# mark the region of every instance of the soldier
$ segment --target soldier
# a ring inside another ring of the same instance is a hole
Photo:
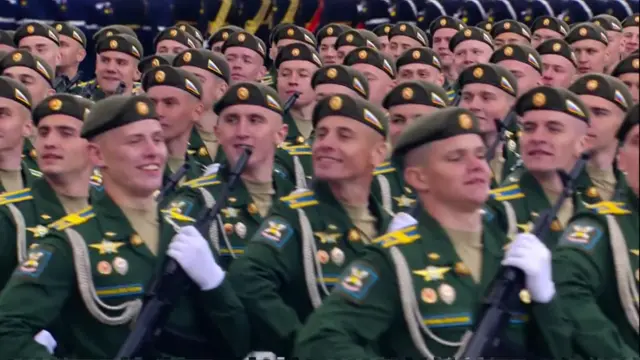
[[[633,98],[633,103],[638,103],[640,99],[640,76],[639,72],[640,66],[640,61],[638,53],[634,53],[621,61],[613,68],[611,75],[621,80],[629,89]]]
[[[464,69],[472,65],[479,63],[487,63],[494,50],[494,44],[490,35],[483,30],[474,27],[470,27],[459,31],[450,39],[449,48],[453,55],[453,72],[460,75]]]
[[[591,20],[595,24],[600,26],[605,30],[609,42],[607,50],[608,50],[609,56],[605,69],[610,72],[615,65],[621,60],[622,38],[622,25],[620,21],[611,15],[606,14],[602,14],[595,17]]]
[[[374,49],[380,49],[382,45],[378,42],[377,44],[366,38],[361,33],[354,29],[352,29],[344,32],[338,37],[335,44],[335,48],[337,52],[338,62],[342,64],[347,54],[353,50],[359,47],[368,47]]]
[[[553,276],[562,311],[567,315],[572,324],[573,335],[571,341],[576,355],[581,356],[629,358],[637,358],[639,354],[637,344],[638,315],[634,312],[637,307],[638,290],[637,285],[640,278],[638,240],[638,199],[639,189],[638,174],[639,115],[637,103],[628,114],[616,137],[622,144],[619,157],[622,168],[626,171],[628,185],[622,193],[606,206],[576,214],[563,234],[553,256]]]
[[[392,27],[392,24],[382,24],[377,26],[373,29],[374,35],[375,33],[380,44],[380,50],[384,53],[391,55],[389,47],[389,39],[388,35]]]
[[[367,358],[364,346],[373,342],[380,345],[380,355],[386,358],[459,358],[474,324],[475,314],[501,263],[523,269],[530,297],[514,302],[510,309],[516,317],[505,325],[505,335],[497,346],[483,356],[498,358],[523,358],[527,352],[543,357],[557,358],[565,344],[557,342],[553,335],[542,338],[531,324],[534,318],[546,315],[537,309],[553,303],[554,293],[549,252],[535,235],[518,235],[505,255],[504,246],[509,240],[482,211],[490,183],[490,170],[484,158],[485,148],[477,121],[469,111],[458,108],[442,109],[418,119],[403,133],[394,149],[394,155],[405,159],[405,180],[416,190],[421,205],[416,210],[416,220],[404,213],[395,217],[388,233],[374,240],[374,244],[365,249],[360,257],[345,268],[329,298],[309,318],[297,339],[294,355],[304,359],[343,358]],[[529,318],[523,322],[519,317]]]
[[[496,121],[503,121],[509,114],[519,93],[519,88],[516,77],[505,68],[492,64],[478,64],[464,70],[458,79],[461,92],[460,107],[467,109],[474,114],[478,122],[478,126],[488,149],[495,145],[496,154],[490,154],[491,159],[489,165],[493,173],[492,182],[492,188],[497,187],[507,176],[519,167],[519,157],[516,151],[515,135],[505,129],[501,129],[496,126]],[[509,140],[503,143],[499,136],[501,131],[505,131]]]
[[[337,54],[335,46],[336,41],[339,35],[346,31],[346,28],[339,24],[333,24],[333,23],[325,26],[318,31],[316,35],[318,46],[318,51],[323,64],[328,65],[335,65],[339,64],[337,57]]]
[[[56,92],[63,93],[80,81],[82,74],[79,70],[80,65],[87,55],[86,49],[87,39],[84,33],[76,26],[66,22],[58,22],[53,24],[53,26],[59,34],[60,44],[60,61],[56,69],[56,73],[57,77],[54,85]]]
[[[425,48],[429,46],[426,33],[412,24],[408,23],[398,23],[392,27],[388,34],[389,42],[389,53],[394,59],[398,59],[402,53],[412,48],[425,47]]]
[[[274,63],[268,75],[263,79],[262,83],[271,86],[275,89],[278,89],[278,85],[277,81],[279,77],[278,69],[276,65],[279,52],[285,47],[292,44],[303,44],[315,53],[315,49],[317,48],[317,43],[314,35],[309,32],[305,29],[291,24],[283,24],[277,28],[272,37],[272,42],[275,46],[270,49],[270,55]],[[282,98],[286,99],[289,95]],[[320,55],[315,54],[316,57]]]
[[[606,64],[608,63],[610,55],[608,51],[608,47],[609,41],[603,28],[595,24],[589,23],[582,23],[572,29],[565,39],[570,45],[576,54],[578,66],[578,73],[583,75],[589,73],[604,73]]]
[[[542,61],[543,71],[541,80],[543,85],[552,87],[567,88],[573,81],[577,74],[578,62],[574,51],[568,43],[561,39],[551,39],[540,44],[536,49],[539,54]]]
[[[442,16],[435,19],[429,26],[430,43],[432,44],[432,47],[439,57],[442,71],[444,74],[446,83],[445,87],[448,91],[456,81],[458,76],[458,73],[454,71],[454,59],[452,50],[449,48],[449,44],[452,38],[456,33],[464,28],[464,24],[459,20],[449,16]]]
[[[380,109],[365,100],[341,95],[334,95],[319,101],[314,111],[315,138],[313,148],[315,182],[312,188],[298,190],[280,200],[251,239],[244,256],[234,261],[229,272],[230,279],[243,302],[252,323],[252,331],[260,335],[254,338],[253,349],[271,351],[281,356],[288,356],[292,349],[294,339],[308,315],[321,304],[323,298],[337,279],[337,275],[346,262],[356,257],[369,241],[387,228],[388,215],[371,195],[370,189],[374,168],[383,161],[386,155],[385,139],[388,129],[386,118]]]
[[[229,87],[230,75],[229,66],[221,54],[217,54],[208,50],[200,49],[198,50],[188,50],[178,55],[173,62],[174,66],[186,70],[198,78],[202,87],[201,101],[204,107],[204,112],[196,122],[190,138],[187,152],[201,164],[207,166],[222,161],[222,152],[218,151],[219,143],[214,133],[214,129],[219,117],[212,111],[215,104],[225,93]]]
[[[507,44],[519,44],[530,45],[531,41],[531,31],[527,26],[514,20],[504,20],[495,24],[492,28],[491,33],[496,47],[500,47]]]
[[[496,50],[492,55],[489,61],[508,70],[514,75],[517,80],[519,93],[523,93],[535,87],[542,85],[542,81],[543,63],[541,58],[537,51],[527,45],[521,45],[515,44],[504,46]]]
[[[52,69],[56,69],[61,60],[59,36],[55,29],[43,23],[37,22],[28,22],[20,26],[16,31],[14,35],[14,42],[19,48],[24,49],[35,55],[41,57]]]
[[[229,65],[231,73],[231,83],[250,81],[260,81],[266,75],[267,71],[265,66],[266,52],[264,42],[248,32],[243,31],[230,34],[222,47],[222,51]]]
[[[282,120],[282,105],[274,90],[264,85],[246,82],[233,85],[225,94],[216,105],[215,110],[219,117],[215,127],[215,133],[226,156],[218,170],[186,183],[170,202],[169,211],[177,211],[183,216],[197,216],[203,208],[212,206],[211,200],[220,201],[222,186],[228,180],[230,171],[237,163],[243,151],[243,146],[250,147],[253,151],[237,185],[229,195],[228,206],[222,210],[209,232],[210,238],[221,257],[220,265],[226,270],[234,259],[244,254],[248,242],[278,199],[290,193],[293,189],[293,184],[280,173],[275,157],[277,145],[283,141],[288,130]]]
[[[623,123],[624,117],[633,104],[632,95],[623,82],[610,76],[602,74],[589,74],[578,78],[568,89],[579,97],[587,105],[590,115],[590,125],[587,132],[586,145],[592,154],[585,171],[589,176],[584,183],[578,184],[577,188],[588,203],[596,203],[602,200],[609,201],[614,197],[615,192],[623,190],[624,182],[622,174],[615,165],[615,160],[619,144],[616,140],[616,134]]]
[[[3,251],[0,263],[0,290],[4,287],[16,266],[26,260],[27,251],[36,241],[48,232],[48,226],[57,220],[69,214],[81,211],[89,205],[89,178],[92,170],[87,153],[87,140],[80,138],[80,130],[84,116],[90,109],[92,105],[90,101],[67,94],[58,94],[47,98],[33,109],[33,123],[37,127],[35,147],[40,155],[38,163],[43,175],[41,179],[36,179],[22,190],[3,193],[0,197],[0,228],[3,234],[1,238]],[[11,181],[7,181],[7,185],[11,185]]]
[[[153,45],[156,54],[178,54],[188,49],[192,49],[196,48],[196,41],[192,36],[177,28],[171,27],[162,31],[156,35]]]
[[[396,61],[396,64],[399,82],[418,80],[433,83],[440,87],[445,86],[445,76],[442,70],[442,63],[440,58],[432,49],[423,47],[406,50]]]
[[[640,24],[640,14],[636,13],[624,19],[622,23],[623,31],[623,46],[622,55],[625,57],[638,50],[640,46],[640,32],[639,28]]]
[[[535,20],[531,26],[531,31],[532,35],[531,46],[537,48],[542,43],[548,40],[555,39],[563,40],[565,36],[567,36],[570,30],[569,25],[560,19],[550,16],[543,16],[535,19]]]
[[[224,43],[228,38],[230,34],[240,31],[243,29],[233,25],[228,25],[223,27],[212,35],[208,40],[208,48],[214,52],[221,53],[222,47]]]
[[[385,95],[393,88],[397,72],[392,58],[375,49],[367,47],[361,47],[353,50],[345,56],[343,64],[349,66],[365,75],[369,84],[370,92],[369,101],[379,106],[381,105]]]
[[[155,55],[150,55],[143,58],[138,64],[138,70],[140,74],[144,74],[151,69],[161,65],[172,65],[175,55],[171,54],[153,54]]]
[[[150,280],[168,256],[174,259],[193,282],[193,290],[183,295],[173,313],[181,318],[172,317],[155,342],[152,357],[211,358],[215,356],[238,358],[248,353],[248,324],[244,310],[232,290],[223,270],[216,263],[211,248],[195,228],[188,226],[176,232],[174,226],[184,224],[174,216],[160,216],[153,194],[161,185],[167,152],[153,104],[147,97],[139,95],[115,95],[97,103],[83,125],[81,135],[89,141],[89,156],[94,165],[100,167],[104,178],[105,194],[92,202],[92,206],[81,212],[72,214],[56,222],[13,274],[0,299],[0,345],[4,355],[13,358],[50,357],[46,349],[31,339],[33,335],[59,316],[70,331],[69,352],[79,358],[113,358],[130,331],[132,321],[140,309],[143,295]],[[70,301],[80,305],[71,309],[64,306]],[[25,303],[24,298],[34,299]]]
[[[368,82],[366,78],[361,72],[344,65],[329,65],[318,69],[313,75],[311,82],[313,88],[316,95],[316,100],[319,101],[331,95],[340,94],[367,99],[370,95]]]
[[[520,96],[516,104],[516,112],[522,118],[520,123],[522,132],[519,138],[520,154],[525,168],[507,177],[500,187],[491,191],[492,197],[492,205],[501,213],[504,204],[497,204],[493,202],[508,202],[516,213],[511,216],[508,212],[502,216],[505,229],[513,226],[512,222],[516,222],[519,229],[524,232],[528,232],[536,217],[555,203],[564,186],[557,172],[559,168],[565,171],[570,171],[576,160],[585,148],[585,140],[590,121],[588,109],[578,96],[564,89],[543,86],[535,88]],[[549,236],[544,241],[547,247],[553,250],[569,219],[582,204],[581,196],[576,194],[562,205],[550,228]],[[577,179],[577,183],[583,183],[588,176],[585,170]]]
[[[8,32],[4,30],[0,30],[0,51],[3,52],[9,52],[15,50],[16,47],[12,36],[10,36]]]
[[[0,139],[0,194],[7,192],[16,192],[30,187],[34,179],[41,176],[40,172],[31,169],[22,159],[25,139],[33,134],[33,125],[31,120],[32,98],[27,88],[19,82],[4,76],[0,76],[0,108],[3,120],[0,124],[2,135]]]

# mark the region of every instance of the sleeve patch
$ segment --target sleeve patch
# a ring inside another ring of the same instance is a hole
[[[293,234],[293,230],[288,221],[280,217],[271,217],[264,221],[254,237],[254,241],[261,241],[280,249],[289,241]]]
[[[559,245],[564,245],[577,246],[585,250],[592,250],[602,237],[603,235],[603,230],[599,225],[592,221],[578,221],[567,228],[562,235]]]
[[[30,251],[27,258],[16,270],[16,274],[24,275],[29,276],[35,278],[39,277],[46,267],[52,256],[52,252],[51,251],[35,248]]]
[[[361,262],[355,262],[345,270],[341,276],[335,291],[342,294],[351,299],[359,302],[365,299],[371,288],[377,282],[379,277],[378,275],[371,266]]]

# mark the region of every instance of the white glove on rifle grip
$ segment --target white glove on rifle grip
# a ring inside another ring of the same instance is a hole
[[[502,265],[515,267],[524,271],[526,287],[530,293],[532,300],[538,303],[549,303],[555,294],[555,285],[552,279],[551,251],[534,235],[529,233],[522,233],[517,235],[515,239],[510,245],[502,262]]]
[[[398,212],[393,218],[386,232],[391,232],[417,224],[417,220],[410,215],[404,212]]]
[[[34,340],[38,343],[45,347],[50,354],[53,355],[56,347],[57,347],[57,343],[53,336],[47,331],[42,329],[39,333],[34,336]]]
[[[226,274],[216,262],[208,243],[202,236],[196,228],[192,226],[182,227],[173,238],[171,243],[168,248],[167,255],[176,260],[189,277],[204,291],[215,289],[221,284]]]

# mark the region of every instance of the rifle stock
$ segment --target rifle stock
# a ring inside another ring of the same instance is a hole
[[[487,162],[491,162],[495,155],[497,149],[500,144],[506,140],[506,136],[505,134],[507,130],[516,119],[517,115],[515,111],[511,110],[504,119],[503,121],[495,120],[496,127],[498,131],[498,136],[494,142],[490,144],[487,150],[486,157]]]
[[[295,103],[301,94],[301,93],[296,91],[291,97],[289,97],[283,106],[283,113],[285,113],[285,114],[289,112],[291,108]]]

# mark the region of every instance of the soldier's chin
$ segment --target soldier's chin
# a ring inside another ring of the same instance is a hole
[[[99,79],[98,83],[103,90],[107,92],[115,92],[120,83],[120,80],[115,80]]]

